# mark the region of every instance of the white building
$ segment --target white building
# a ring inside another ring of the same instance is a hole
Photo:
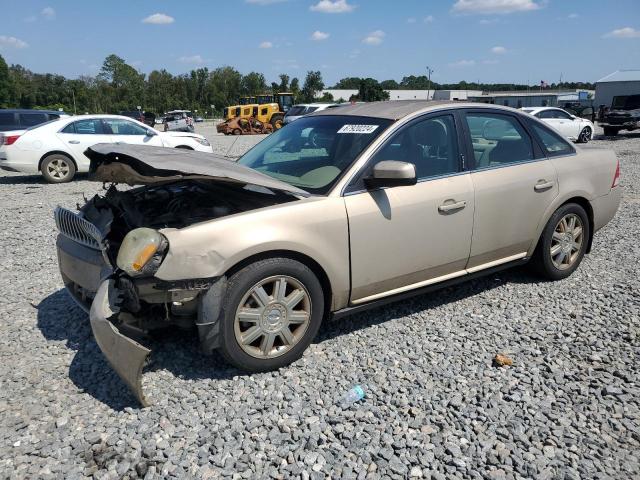
[[[478,90],[436,90],[433,96],[433,100],[442,100],[463,101],[467,100],[470,96],[477,96],[482,94],[482,91]]]
[[[475,102],[485,103],[508,106],[515,108],[530,107],[558,106],[562,107],[565,103],[588,102],[593,98],[593,91],[588,90],[556,91],[543,90],[539,91],[517,91],[495,92],[483,92],[479,95],[469,95],[469,100]]]
[[[428,100],[434,98],[434,90],[429,91],[425,90],[384,90],[389,93],[389,100]],[[338,101],[341,99],[348,102],[350,98],[358,95],[358,89],[326,89],[328,90],[323,90],[319,96],[329,93],[333,96],[334,101]]]
[[[636,94],[640,94],[640,70],[619,70],[604,77],[596,82],[595,99],[594,106],[604,105],[606,107],[611,107],[614,96],[622,96]]]

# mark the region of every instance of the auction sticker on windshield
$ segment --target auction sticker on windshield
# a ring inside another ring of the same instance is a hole
[[[369,134],[375,131],[378,127],[378,125],[350,125],[348,124],[341,127],[337,132],[339,134]]]

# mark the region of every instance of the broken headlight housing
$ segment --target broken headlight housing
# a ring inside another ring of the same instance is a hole
[[[156,272],[163,260],[168,247],[168,242],[165,236],[153,229],[149,228],[137,228],[127,233],[119,249],[116,262],[118,267],[133,277],[152,275]]]

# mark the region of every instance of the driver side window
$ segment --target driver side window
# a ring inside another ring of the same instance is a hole
[[[453,115],[442,115],[422,120],[416,121],[404,127],[386,142],[384,146],[373,156],[370,162],[371,167],[381,161],[392,160],[407,162],[415,165],[417,179],[422,179],[456,173],[459,171],[459,161],[458,142],[454,119]]]

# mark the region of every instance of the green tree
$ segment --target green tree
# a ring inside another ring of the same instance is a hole
[[[138,73],[133,67],[129,65],[121,58],[114,54],[112,54],[106,57],[100,72],[98,75],[98,80],[102,81],[105,92],[110,99],[109,105],[108,109],[113,112],[117,112],[121,110],[129,110],[139,105],[144,109],[144,75]]]
[[[389,93],[384,90],[378,81],[372,78],[365,78],[367,79],[362,79],[359,85],[358,94],[359,100],[367,102],[387,100],[389,99]]]
[[[385,80],[381,82],[380,83],[381,87],[386,90],[394,90],[399,89],[400,86],[396,80]]]
[[[9,75],[9,69],[3,57],[0,54],[0,107],[5,107],[9,106],[9,95],[11,87],[11,81]]]
[[[289,82],[290,78],[289,75],[285,74],[280,74],[279,77],[280,80],[279,89],[280,92],[288,92],[289,88]]]
[[[235,69],[228,66],[218,68],[211,72],[208,84],[210,103],[214,105],[217,111],[221,111],[224,107],[237,104],[242,91],[242,75]]]
[[[250,73],[242,77],[242,94],[244,95],[253,96],[264,93],[267,89],[266,79],[262,73],[254,72],[250,72]]]
[[[324,83],[322,79],[321,71],[308,71],[305,80],[304,85],[302,89],[301,95],[303,102],[313,102],[319,92],[321,92],[324,88]]]
[[[357,77],[348,77],[342,79],[338,81],[334,87],[336,89],[358,89],[360,85],[361,78]]]

